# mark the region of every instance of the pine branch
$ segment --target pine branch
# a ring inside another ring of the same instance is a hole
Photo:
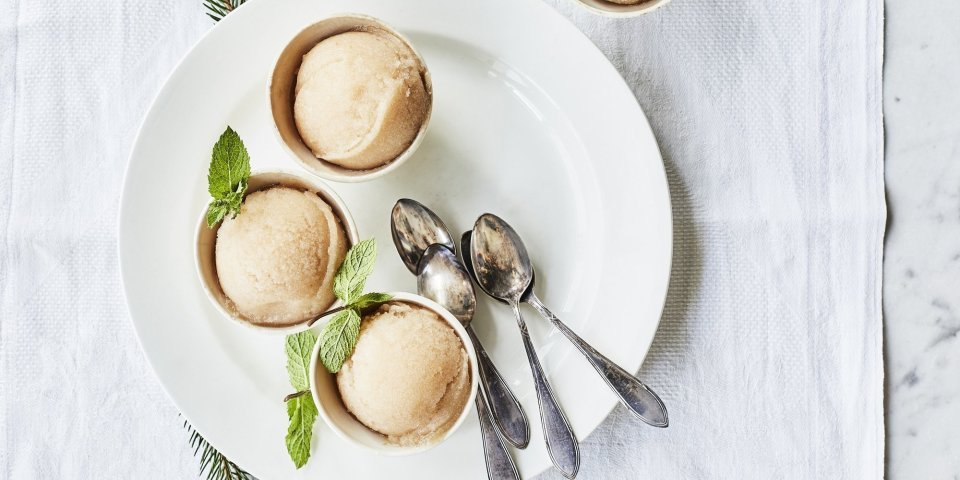
[[[246,2],[246,0],[203,0],[203,3],[207,11],[208,16],[215,21],[220,21],[228,14]]]
[[[194,455],[200,454],[200,476],[203,476],[205,471],[207,480],[258,480],[231,461],[210,444],[186,421],[184,421],[184,428],[186,428],[189,434],[189,443],[194,451]]]

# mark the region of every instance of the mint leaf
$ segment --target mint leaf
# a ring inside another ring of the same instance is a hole
[[[285,349],[287,357],[287,369],[291,385],[296,391],[300,391],[309,389],[309,377],[310,359],[313,348],[316,342],[316,338],[312,332],[308,331],[304,331],[299,333],[287,336],[286,341]]]
[[[248,186],[247,182],[250,175],[250,157],[242,141],[237,133],[228,126],[213,148],[208,175],[208,190],[213,200],[208,208],[207,221],[209,227],[213,227],[229,213],[235,217],[240,211],[241,205]]]
[[[298,470],[309,460],[312,435],[312,429],[318,413],[317,408],[310,395],[303,395],[287,401],[287,410],[290,423],[286,437],[286,446],[291,459]]]
[[[351,304],[361,296],[367,278],[373,271],[377,253],[375,240],[371,238],[360,242],[350,248],[334,279],[334,294],[345,304]]]
[[[211,228],[223,219],[230,211],[230,207],[225,201],[218,200],[211,203],[207,212],[206,219],[207,225]]]
[[[238,185],[250,175],[250,158],[243,142],[235,131],[229,125],[214,145],[208,175],[208,190],[213,199],[222,199],[232,192],[236,191]]]
[[[362,313],[366,310],[386,302],[392,299],[392,295],[384,293],[368,293],[363,295],[350,305],[352,307]]]
[[[298,469],[304,465],[309,458],[312,435],[312,430],[317,414],[317,409],[310,395],[302,395],[287,401],[287,410],[290,423],[286,439],[286,444],[289,455]],[[287,357],[287,369],[291,386],[298,391],[309,390],[309,374],[311,354],[317,340],[313,333],[309,331],[299,333],[287,336],[285,343],[285,350]]]
[[[224,196],[222,201],[227,202],[233,209],[237,210],[237,213],[245,195],[247,187],[247,179],[243,179],[236,188],[236,190],[228,193]]]
[[[356,345],[359,334],[361,319],[359,314],[354,308],[348,308],[336,314],[325,326],[320,335],[320,359],[326,369],[332,373],[338,372],[346,360],[352,353]]]

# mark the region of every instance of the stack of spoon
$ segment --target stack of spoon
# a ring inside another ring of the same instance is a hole
[[[472,229],[461,236],[460,260],[453,238],[440,218],[424,205],[409,199],[400,199],[390,215],[393,240],[404,263],[417,277],[418,293],[444,306],[465,326],[477,352],[483,394],[477,396],[476,404],[479,416],[489,479],[519,479],[519,473],[502,440],[521,450],[528,445],[530,433],[529,424],[520,404],[499,373],[470,326],[476,310],[477,301],[471,278],[491,297],[510,306],[517,320],[528,361],[532,371],[547,451],[555,468],[565,477],[574,479],[579,469],[579,447],[576,437],[551,388],[532,343],[519,307],[520,303],[528,303],[574,344],[593,366],[628,409],[641,420],[656,427],[666,427],[668,422],[666,409],[659,397],[643,383],[594,349],[555,316],[534,293],[535,273],[526,248],[515,230],[501,218],[489,213],[479,216]]]

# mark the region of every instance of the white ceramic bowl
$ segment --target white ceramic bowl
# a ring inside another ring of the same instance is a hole
[[[376,18],[358,14],[341,14],[326,18],[306,27],[291,39],[278,56],[268,80],[268,92],[269,104],[277,134],[281,142],[294,159],[306,170],[322,178],[333,181],[350,183],[367,181],[383,176],[398,168],[411,157],[422,142],[432,113],[433,97],[431,76],[423,59],[407,38]],[[406,45],[414,54],[422,67],[422,76],[427,93],[428,101],[427,113],[414,140],[399,156],[383,165],[368,170],[352,170],[317,158],[303,141],[295,123],[293,109],[296,80],[303,56],[322,40],[341,33],[360,30],[381,32],[393,36]]]
[[[195,263],[202,287],[209,300],[222,315],[244,326],[263,332],[286,335],[303,331],[309,328],[307,324],[309,317],[294,325],[274,327],[254,324],[228,305],[227,298],[220,285],[216,270],[215,249],[217,234],[220,224],[210,229],[206,223],[207,206],[202,209],[196,233],[195,244]],[[317,193],[332,209],[340,220],[348,241],[348,248],[359,241],[359,235],[354,220],[342,199],[327,185],[320,180],[306,178],[299,174],[282,171],[252,172],[248,184],[248,193],[279,185]],[[342,303],[337,299],[329,308],[336,308]]]
[[[670,0],[646,0],[636,4],[630,5],[619,4],[602,0],[576,0],[574,1],[593,13],[614,18],[623,18],[639,16],[653,11],[670,2]]]
[[[472,408],[477,393],[478,383],[478,371],[476,353],[465,329],[455,317],[438,304],[424,297],[410,293],[394,292],[392,301],[402,302],[421,306],[435,312],[452,327],[460,339],[468,356],[471,375],[471,392],[458,418],[448,431],[430,444],[407,447],[387,443],[385,436],[370,429],[358,421],[346,408],[342,401],[336,381],[336,375],[328,372],[319,360],[320,342],[316,344],[312,353],[310,370],[311,392],[320,416],[338,436],[348,442],[362,447],[381,455],[397,456],[414,454],[431,449],[453,435],[467,417]]]

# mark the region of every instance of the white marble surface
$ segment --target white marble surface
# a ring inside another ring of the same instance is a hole
[[[886,164],[889,220],[885,254],[884,295],[887,377],[887,469],[889,478],[960,478],[960,302],[960,114],[960,94],[957,89],[960,74],[960,3],[935,0],[888,0],[887,7],[885,74]]]

